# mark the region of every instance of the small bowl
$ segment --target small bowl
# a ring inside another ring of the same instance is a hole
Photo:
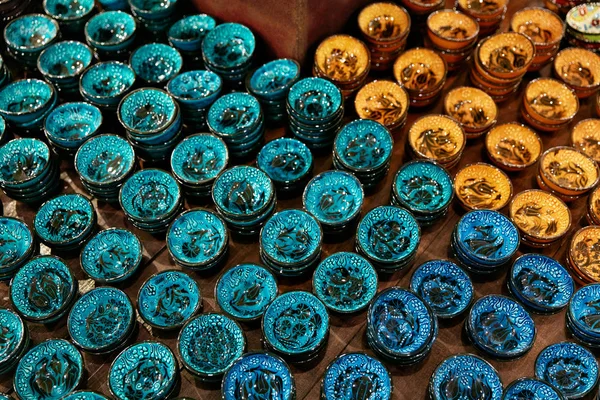
[[[143,253],[143,249],[140,239],[133,233],[125,229],[117,228],[109,228],[98,233],[87,242],[80,254],[80,262],[82,270],[92,279],[98,283],[103,284],[109,284],[124,281],[133,275],[141,265]]]
[[[597,92],[600,87],[600,56],[589,50],[580,48],[570,47],[559,52],[554,61],[553,66],[553,70],[556,77],[573,89],[579,98],[585,98],[590,96]]]
[[[0,90],[0,115],[18,127],[23,127],[41,120],[45,117],[54,106],[57,100],[57,96],[54,87],[50,84],[41,80],[35,79],[23,79],[12,82]]]
[[[473,18],[459,11],[449,10],[439,10],[430,14],[427,19],[427,33],[430,40],[437,46],[444,49],[454,50],[461,49],[470,45],[476,41],[479,33],[479,25]]]
[[[184,272],[173,270],[166,270],[153,275],[144,282],[139,291],[137,299],[137,306],[139,314],[143,321],[154,328],[165,330],[177,329],[182,326],[198,312],[202,306],[202,297],[198,283]]]
[[[200,14],[196,15],[192,15],[181,19],[170,27],[167,34],[169,43],[174,47],[183,53],[197,52],[201,50],[202,41],[210,31],[216,27],[216,22],[214,18],[205,14]]]
[[[229,159],[228,150],[226,144],[219,138],[213,135],[206,133],[201,133],[189,136],[179,143],[172,152],[170,161],[172,173],[175,177],[184,187],[188,186],[193,188],[201,186],[210,185],[216,178],[227,166]]]
[[[460,158],[466,144],[466,138],[464,130],[458,122],[449,117],[441,115],[429,115],[417,119],[410,128],[408,135],[408,144],[412,152],[419,158],[424,158],[439,162],[444,165],[449,164]]]
[[[525,398],[533,393],[534,396],[548,400],[564,400],[564,397],[558,389],[545,381],[534,378],[520,378],[510,383],[505,389],[503,399],[507,400]]]
[[[541,155],[543,149],[543,145],[539,136],[531,129],[521,124],[513,122],[496,126],[489,131],[485,139],[485,145],[488,156],[495,165],[507,171],[517,171],[522,170],[536,163]]]
[[[173,98],[166,92],[160,89],[150,88],[141,88],[127,94],[121,101],[118,108],[118,117],[121,124],[127,130],[138,139],[146,137],[144,141],[150,144],[161,143],[162,135],[168,128],[172,126],[178,115],[178,108]],[[151,135],[151,139],[146,138]]]
[[[288,94],[287,101],[288,112],[291,118],[297,118],[298,121],[309,125],[319,125],[333,120],[339,114],[343,112],[343,98],[339,89],[330,82],[320,78],[303,78],[292,86]]]
[[[536,53],[550,49],[560,44],[565,32],[565,23],[557,14],[547,9],[539,7],[529,7],[520,10],[514,14],[511,20],[510,25],[512,31],[524,34],[534,42]]]
[[[75,390],[80,383],[84,373],[84,361],[80,352],[69,341],[62,339],[49,339],[37,345],[28,351],[20,361],[14,376],[14,389],[19,398],[61,398]],[[62,379],[57,379],[57,371],[61,372]],[[51,387],[45,386],[46,382],[52,382]]]
[[[90,46],[106,55],[113,55],[122,53],[131,47],[136,37],[137,28],[135,19],[131,15],[121,11],[107,11],[99,14],[91,18],[85,25],[85,35],[86,41]]]
[[[278,190],[298,186],[307,180],[311,173],[313,168],[313,156],[309,148],[301,142],[295,139],[285,138],[281,138],[268,142],[261,150],[256,158],[257,167],[267,174],[271,179]]]
[[[532,40],[523,34],[514,32],[509,32],[505,33],[499,33],[482,40],[475,51],[478,58],[485,71],[499,78],[509,79],[521,76],[527,71],[533,60],[535,53],[535,46]]]
[[[71,393],[60,399],[63,400],[108,400],[106,397],[98,393],[92,391],[84,390],[80,390]]]
[[[269,100],[284,99],[292,85],[298,81],[300,77],[300,66],[296,60],[283,58],[271,61],[263,65],[253,72],[246,80],[246,86],[249,92],[262,99]]]
[[[198,70],[185,72],[176,76],[168,82],[166,89],[168,93],[176,99],[183,109],[189,109],[195,111],[209,107],[220,95],[223,85],[222,80],[218,75],[210,71]]]
[[[33,234],[26,223],[19,219],[6,216],[0,217],[0,239],[2,255],[0,259],[0,278],[9,277],[21,267],[33,255],[36,244]],[[3,362],[0,359],[0,364]]]
[[[417,47],[406,51],[398,57],[393,66],[394,76],[397,82],[406,89],[411,99],[415,96],[435,92],[443,86],[446,79],[447,71],[447,66],[443,58],[436,52],[429,49]]]
[[[47,14],[56,20],[65,32],[74,33],[80,33],[87,20],[94,10],[95,4],[93,0],[43,0],[43,8],[46,14]]]
[[[144,0],[128,0],[132,13],[136,17],[146,22],[160,20],[169,20],[175,9],[178,0],[169,0],[160,2]]]
[[[356,382],[368,381],[370,386],[370,393],[374,398],[385,399],[391,399],[393,390],[393,381],[390,373],[383,363],[376,359],[364,353],[347,353],[339,356],[332,361],[327,367],[324,373],[321,384],[321,398],[325,399],[340,399],[345,392],[343,388],[355,387]]]
[[[402,7],[394,3],[384,2],[377,2],[369,5],[363,8],[358,16],[358,25],[362,33],[366,40],[372,43],[392,43],[401,42],[407,37],[411,27],[411,18],[408,12]]]
[[[388,129],[376,121],[357,119],[343,126],[338,132],[334,141],[334,157],[341,165],[345,169],[361,176],[367,173],[374,173],[389,165],[392,157],[394,141]]]
[[[599,284],[589,284],[577,290],[569,302],[569,307],[567,311],[568,317],[577,330],[588,335],[597,342],[600,337],[600,330],[595,323],[597,312],[594,306],[598,297],[600,286]]]
[[[0,163],[3,167],[0,170],[0,184],[5,189],[9,188],[19,190],[35,187],[47,174],[51,166],[51,154],[49,148],[43,141],[32,138],[22,138],[11,140],[0,148]]]
[[[3,308],[0,311],[0,326],[5,335],[5,349],[0,359],[0,368],[3,374],[13,371],[24,354],[29,348],[30,340],[28,328],[19,315],[9,309]],[[9,396],[5,396],[5,400],[11,400]]]
[[[574,147],[588,156],[598,163],[600,160],[600,119],[589,118],[578,122],[573,128],[571,132],[571,140],[573,147]]]
[[[538,122],[552,125],[563,124],[572,120],[579,110],[579,101],[573,90],[566,85],[556,80],[548,78],[537,78],[529,83],[526,88],[523,98],[524,107],[528,114]]]
[[[334,35],[325,39],[320,43],[315,52],[315,68],[317,68],[319,76],[326,78],[337,84],[341,84],[346,85],[361,81],[368,74],[370,67],[370,54],[368,49],[364,43],[358,39],[348,35]]]
[[[474,0],[458,0],[456,4],[458,9],[473,17],[475,17],[485,21],[492,20],[503,15],[506,12],[508,0],[496,0],[492,1]]]
[[[149,84],[161,84],[168,81],[179,73],[182,67],[183,61],[181,56],[176,49],[167,45],[159,43],[150,43],[137,48],[132,54],[129,63],[137,76]]]
[[[374,120],[380,123],[390,130],[401,128],[405,123],[407,118],[409,105],[409,96],[405,89],[392,81],[382,80],[377,80],[367,84],[360,89],[356,95],[354,102],[356,112],[359,118]]]
[[[237,145],[246,136],[252,135],[262,123],[263,118],[260,104],[256,98],[248,93],[234,92],[225,95],[221,97],[211,105],[207,115],[207,122],[209,130],[218,136],[225,139],[234,140]]]
[[[7,46],[7,51],[18,61],[31,67],[35,66],[40,53],[54,42],[60,37],[60,32],[58,23],[53,19],[46,15],[40,14],[26,14],[15,19],[7,24],[4,30],[4,39]]]
[[[208,67],[214,67],[218,69],[232,70],[236,70],[244,68],[250,63],[256,46],[256,40],[251,30],[245,26],[237,23],[225,23],[217,26],[207,34],[202,43],[202,50],[203,58]]]
[[[510,178],[501,170],[491,165],[484,163],[476,163],[465,166],[458,171],[454,179],[454,187],[456,197],[464,208],[468,210],[484,209],[491,210],[500,210],[509,203],[513,193],[513,187]]]
[[[74,165],[76,170],[82,181],[99,188],[118,187],[133,171],[135,167],[135,154],[132,147],[126,140],[119,136],[111,134],[103,134],[95,137],[85,142],[79,149],[75,157]]]
[[[45,120],[44,125],[44,132],[50,143],[71,149],[76,150],[86,141],[97,134],[102,123],[102,114],[98,108],[85,102],[74,102],[72,103],[64,103],[52,111]]]
[[[571,268],[571,272],[581,276],[581,281],[586,284],[591,283],[600,283],[600,274],[595,264],[596,257],[594,254],[594,245],[600,238],[600,227],[592,225],[580,229],[574,233],[571,239],[568,252],[568,259]]]
[[[583,195],[595,187],[600,178],[600,170],[596,162],[584,154],[571,147],[563,146],[558,146],[545,151],[540,158],[539,167],[539,174],[544,184],[560,194],[568,196],[574,196]]]
[[[80,92],[83,98],[93,104],[103,108],[115,109],[125,94],[132,89],[136,79],[135,73],[129,65],[116,61],[109,61],[96,64],[87,69],[82,75],[80,79]]]
[[[79,78],[83,72],[93,61],[94,56],[92,51],[88,46],[83,43],[75,41],[63,41],[51,45],[40,53],[37,64],[38,69],[46,80],[56,85],[59,91],[70,92],[76,92],[78,88]]]
[[[446,96],[444,100],[444,107],[445,113],[452,117],[461,124],[468,138],[477,137],[484,133],[495,125],[497,121],[498,109],[492,98],[482,90],[475,88],[463,86],[451,90]]]

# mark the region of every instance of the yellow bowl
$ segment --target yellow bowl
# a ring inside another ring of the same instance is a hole
[[[563,83],[557,80],[549,78],[537,78],[529,83],[526,88],[523,98],[523,103],[529,115],[541,124],[554,125],[563,124],[572,120],[579,110],[579,101],[573,90]]]
[[[471,68],[475,70],[480,76],[492,86],[502,87],[506,87],[513,86],[518,83],[520,83],[523,77],[527,71],[525,70],[521,71],[521,73],[513,77],[509,78],[498,77],[498,76],[491,73],[484,67],[481,61],[478,56],[479,55],[479,51],[484,41],[480,41],[477,46],[473,54],[473,64]]]
[[[460,10],[472,16],[483,18],[491,18],[503,14],[506,10],[508,0],[458,0],[457,5]]]
[[[579,48],[570,47],[559,52],[554,60],[553,67],[555,75],[562,81],[575,90],[580,98],[592,95],[600,86],[600,56],[588,50]]]
[[[598,187],[589,195],[588,202],[588,220],[591,224],[596,225],[600,225],[600,187]]]
[[[348,35],[335,35],[327,38],[318,46],[315,55],[315,67],[318,71],[319,75],[325,76],[332,81],[336,83],[352,83],[358,81],[367,76],[370,65],[370,54],[366,45],[360,40]]]
[[[592,282],[600,282],[600,252],[596,251],[600,244],[600,226],[590,226],[579,229],[573,236],[569,248],[569,258],[575,268],[588,280]]]
[[[520,85],[520,80],[516,82],[516,83],[509,87],[498,87],[485,82],[485,79],[483,79],[476,69],[471,69],[469,76],[472,84],[476,87],[482,90],[492,97],[497,96],[504,96],[512,93],[517,90]]]
[[[528,125],[537,130],[547,132],[555,132],[560,130],[568,126],[571,121],[567,121],[561,124],[545,124],[540,122],[530,115],[524,105],[521,108],[521,114],[522,118]]]
[[[411,96],[415,93],[424,93],[433,92],[440,88],[444,83],[446,79],[447,69],[445,62],[438,53],[432,50],[424,48],[413,48],[402,53],[395,62],[393,68],[395,78],[400,85],[406,88]]]
[[[496,122],[497,114],[497,107],[492,98],[482,90],[476,88],[463,86],[456,88],[447,93],[444,102],[445,112],[460,123],[467,134],[472,133],[481,133],[493,126]]]
[[[540,158],[539,167],[539,174],[544,183],[552,190],[560,194],[568,196],[579,196],[586,193],[595,187],[600,176],[600,172],[595,161],[583,153],[571,147],[565,146],[558,146],[545,151]]]
[[[394,129],[404,124],[406,120],[409,104],[409,97],[404,88],[391,81],[383,80],[371,82],[360,89],[356,96],[354,102],[356,111],[360,119],[371,119],[379,122],[389,129]]]
[[[535,47],[533,42],[526,36],[520,33],[512,32],[506,32],[493,35],[481,41],[478,47],[476,56],[486,72],[499,78],[509,79],[521,76],[525,73],[532,62],[535,54]]]
[[[407,11],[402,7],[396,4],[387,2],[380,2],[371,4],[363,8],[358,17],[358,25],[366,40],[377,44],[381,43],[396,42],[400,42],[408,35],[411,25],[411,20]]]
[[[429,37],[434,44],[444,49],[449,49],[453,50],[460,49],[467,47],[476,41],[479,30],[477,22],[471,17],[461,12],[447,9],[434,12],[427,17],[427,32]]]
[[[536,163],[542,152],[542,142],[539,136],[531,129],[519,123],[513,122],[496,126],[489,131],[486,136],[485,143],[487,154],[494,164],[507,171],[515,171],[522,170]]]
[[[597,162],[600,162],[600,119],[591,118],[580,121],[573,129],[571,133],[571,141],[573,146],[593,159]]]
[[[481,209],[492,210],[499,210],[509,203],[512,193],[512,184],[509,177],[501,170],[489,164],[483,163],[474,163],[466,166],[458,171],[454,179],[454,185],[455,195],[465,209],[470,210]]]
[[[420,15],[425,14],[444,7],[445,1],[443,0],[401,0],[402,4],[411,11],[415,14]]]
[[[417,157],[429,159],[445,164],[457,160],[463,152],[466,142],[466,138],[463,130],[459,123],[450,117],[442,115],[427,115],[416,120],[410,128],[407,142],[411,150]]]
[[[534,42],[537,54],[544,50],[558,45],[564,36],[565,28],[565,24],[561,18],[553,12],[547,9],[539,7],[532,7],[520,10],[513,15],[510,26],[512,31],[521,33],[527,36]]]

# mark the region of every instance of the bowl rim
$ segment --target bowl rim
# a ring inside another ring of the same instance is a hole
[[[514,189],[512,181],[507,173],[498,167],[492,164],[481,161],[470,163],[465,165],[456,172],[453,181],[453,185],[455,194],[455,198],[457,198],[463,207],[464,206],[467,210],[480,211],[487,210],[494,211],[498,212],[508,205],[512,201],[514,193]],[[465,202],[458,192],[457,181],[459,174],[468,169],[473,167],[479,167],[490,168],[494,170],[505,178],[508,183],[509,188],[509,192],[507,198],[504,202],[501,207],[492,209],[488,208],[474,208],[467,204]]]
[[[31,181],[38,178],[40,174],[48,168],[50,168],[50,164],[52,163],[52,152],[47,144],[43,140],[35,138],[21,137],[23,138],[16,138],[12,139],[0,147],[2,149],[12,142],[23,141],[21,140],[30,141],[35,141],[39,142],[43,145],[44,151],[49,156],[45,159],[46,163],[41,172],[33,176],[28,178],[17,182],[11,182],[10,185],[17,186]],[[3,185],[5,183],[2,179]]]
[[[440,9],[431,13],[427,18],[426,24],[428,32],[431,32],[433,35],[442,40],[458,43],[466,43],[477,40],[479,33],[480,29],[479,24],[476,19],[469,15],[461,11],[453,9]],[[432,29],[429,25],[430,20],[437,15],[443,13],[450,13],[456,15],[460,15],[467,18],[475,24],[475,32],[467,38],[457,38],[447,37],[440,35],[438,31]]]
[[[596,162],[590,157],[575,147],[571,146],[561,145],[563,146],[555,146],[550,148],[546,150],[540,155],[539,160],[539,173],[542,177],[547,179],[553,184],[561,188],[568,189],[569,191],[579,193],[579,195],[585,194],[589,191],[593,190],[597,184],[600,180],[600,168]],[[588,159],[594,165],[596,172],[596,178],[593,183],[588,185],[584,188],[565,188],[557,183],[549,176],[547,171],[542,167],[542,162],[545,157],[552,152],[559,151],[561,150],[573,151],[580,154],[584,157]]]
[[[174,177],[180,180],[184,183],[192,185],[199,185],[216,180],[222,171],[226,170],[229,163],[229,150],[225,142],[219,137],[211,133],[202,132],[190,135],[179,141],[171,153],[169,163]],[[215,139],[219,141],[222,145],[225,150],[224,156],[224,166],[220,172],[214,177],[209,179],[205,179],[200,181],[193,181],[189,179],[178,174],[173,166],[173,155],[176,149],[180,147],[187,141],[191,141],[199,137],[210,137]]]
[[[97,95],[89,93],[85,88],[82,83],[85,75],[91,70],[95,68],[106,65],[110,64],[115,65],[119,65],[119,67],[124,67],[130,71],[133,75],[133,82],[121,93],[117,96],[122,96],[126,94],[128,90],[134,87],[137,76],[135,72],[132,67],[128,64],[123,62],[114,60],[99,62],[91,65],[86,68],[81,74],[79,78],[79,90],[84,98],[88,97],[94,99],[112,99],[117,97],[111,96]],[[123,80],[120,81],[123,82]]]
[[[50,90],[50,95],[48,99],[40,106],[30,111],[19,111],[1,110],[1,113],[10,116],[21,116],[38,112],[48,105],[49,103],[53,102],[56,96],[56,90],[53,84],[41,79],[33,78],[25,78],[17,80],[11,82],[0,90],[0,94],[9,88],[14,85],[26,83],[30,83],[35,82],[36,84],[40,83],[47,86]]]
[[[469,90],[473,90],[477,92],[487,100],[491,102],[494,106],[494,118],[487,123],[483,126],[472,126],[459,122],[464,129],[465,126],[470,129],[474,129],[478,131],[484,131],[492,128],[497,123],[499,110],[497,105],[489,94],[477,87],[469,86],[458,86],[449,90],[445,95],[443,101],[443,108],[445,113],[450,116],[450,109],[449,98],[451,93],[457,93],[460,91]]]
[[[514,16],[518,14],[523,13],[530,11],[535,10],[543,12],[547,14],[549,18],[553,18],[561,24],[562,28],[562,33],[560,37],[556,40],[549,42],[537,42],[531,39],[535,46],[542,47],[549,47],[560,44],[565,34],[566,28],[566,22],[558,14],[551,10],[547,8],[538,6],[532,6],[523,8],[515,12],[510,22],[510,29],[512,32],[516,32],[513,26]]]
[[[53,42],[60,36],[60,30],[58,22],[53,18],[49,15],[40,13],[34,13],[30,14],[25,14],[18,17],[8,23],[4,28],[3,32],[3,36],[8,48],[16,49],[17,50],[34,52],[39,51],[49,46]],[[24,19],[28,17],[40,17],[47,20],[55,27],[56,31],[56,35],[51,38],[48,42],[41,46],[32,48],[27,46],[14,45],[15,43],[7,37],[7,33],[8,29],[12,24]]]
[[[83,143],[78,149],[75,155],[73,163],[75,170],[81,178],[82,174],[79,169],[77,161],[78,157],[79,151],[86,143],[92,140],[108,136],[117,138],[124,141],[130,147],[133,154],[132,161],[128,164],[130,165],[127,170],[127,173],[121,177],[117,179],[112,179],[107,182],[92,182],[99,186],[109,186],[125,178],[128,178],[129,173],[135,169],[136,161],[135,155],[135,151],[129,142],[124,138],[116,134],[110,133],[103,133],[90,138]],[[87,182],[87,179],[81,179]]]
[[[45,78],[60,79],[78,79],[78,76],[82,75],[85,70],[94,63],[94,53],[90,47],[86,44],[82,42],[75,40],[65,40],[63,41],[55,42],[46,47],[39,55],[36,62],[38,70]],[[46,54],[50,54],[49,51],[61,45],[65,45],[66,46],[71,45],[82,46],[87,51],[90,56],[90,60],[89,64],[84,66],[81,70],[74,75],[70,76],[60,75],[54,74],[48,71],[42,64],[42,57]]]
[[[120,123],[125,130],[129,131],[142,136],[155,134],[163,131],[170,127],[174,121],[178,118],[179,114],[179,106],[175,100],[168,92],[163,89],[152,87],[143,87],[132,91],[126,94],[120,101],[117,108],[117,118]],[[168,121],[160,127],[154,129],[143,131],[133,128],[129,127],[122,119],[121,114],[122,107],[126,100],[133,95],[143,91],[156,91],[160,92],[165,95],[171,99],[174,105],[174,110]]]
[[[543,125],[558,125],[572,121],[579,111],[580,107],[580,102],[575,90],[563,81],[549,77],[539,77],[532,80],[528,83],[524,89],[522,101],[529,114],[529,108],[536,114],[531,116],[537,123],[541,123]],[[530,88],[542,81],[551,81],[557,83],[567,89],[571,94],[576,104],[575,112],[568,116],[556,119],[554,118],[550,119],[541,115],[534,109],[526,106],[527,104],[527,94]],[[553,121],[552,124],[545,121],[541,122],[538,117],[541,117],[545,119],[549,119]]]
[[[200,38],[201,39],[195,38],[191,38],[183,39],[172,36],[172,31],[174,27],[183,21],[190,19],[195,19],[199,17],[207,20],[210,24],[214,24],[214,26],[206,31],[208,32],[216,27],[217,23],[214,17],[205,13],[200,13],[198,14],[193,14],[184,16],[176,21],[171,25],[167,31],[168,42],[185,43],[191,43],[197,41],[203,42],[202,41],[204,37]]]
[[[474,58],[476,62],[478,61],[483,70],[498,79],[507,79],[512,80],[514,75],[521,75],[526,73],[528,68],[532,64],[535,57],[535,43],[527,36],[518,32],[511,31],[507,32],[499,32],[486,37],[479,41],[479,42],[474,50]],[[485,42],[495,38],[500,35],[516,35],[520,36],[531,44],[533,52],[531,55],[527,55],[528,61],[523,67],[506,72],[491,72],[489,66],[483,63],[479,54]],[[511,76],[510,79],[506,76]]]
[[[42,5],[45,13],[50,17],[59,21],[75,21],[79,19],[82,19],[86,17],[94,10],[95,6],[95,2],[92,0],[91,4],[92,4],[91,8],[85,11],[85,13],[81,15],[77,16],[67,17],[63,17],[56,15],[52,14],[48,8],[48,1],[50,0],[43,0],[43,1]]]
[[[114,46],[122,44],[131,39],[136,35],[137,29],[137,22],[133,16],[120,10],[108,10],[103,12],[102,12],[95,15],[86,22],[84,29],[84,33],[86,41],[91,45],[98,46]],[[116,15],[120,15],[124,16],[128,20],[133,22],[133,31],[125,38],[115,43],[104,42],[100,41],[94,40],[89,33],[89,27],[91,23],[101,17],[106,16],[106,14]]]
[[[363,7],[357,16],[357,24],[359,29],[364,36],[370,40],[376,40],[377,42],[388,43],[400,42],[407,37],[411,30],[412,25],[412,21],[409,12],[401,4],[397,3],[387,0],[382,0],[367,5]],[[361,14],[363,14],[364,10],[369,7],[381,3],[385,4],[392,5],[399,8],[403,12],[407,18],[407,27],[398,37],[381,39],[376,39],[363,30],[360,24]]]
[[[267,62],[254,69],[254,70],[247,74],[245,81],[245,84],[248,91],[255,95],[264,96],[271,96],[279,92],[283,92],[285,96],[291,87],[300,79],[301,73],[301,67],[299,63],[295,60],[291,58],[279,58]],[[297,70],[296,73],[288,83],[282,87],[274,91],[261,90],[256,88],[252,85],[253,78],[258,71],[268,66],[271,66],[283,62],[290,62],[295,65]]]
[[[554,58],[552,62],[552,70],[555,76],[559,78],[559,81],[570,87],[572,89],[576,88],[580,90],[595,89],[600,87],[600,77],[597,83],[590,85],[583,85],[583,86],[570,83],[563,79],[562,75],[558,72],[558,62],[560,57],[566,53],[574,51],[579,52],[592,53],[588,55],[591,57],[596,57],[600,58],[600,56],[588,49],[579,47],[568,47],[559,51]],[[599,66],[600,64],[600,59],[599,60]]]
[[[47,124],[50,118],[57,110],[66,109],[69,107],[78,106],[82,106],[87,108],[93,110],[94,114],[96,111],[100,117],[97,126],[94,131],[84,138],[83,141],[86,141],[96,134],[104,122],[102,111],[98,107],[90,103],[83,101],[75,101],[71,102],[65,102],[54,108],[48,114],[44,119],[44,125],[43,129],[45,134],[48,139],[52,138],[56,138],[60,141],[80,143],[82,139],[74,140],[61,138],[56,135],[47,128]]]
[[[134,70],[135,75],[144,81],[151,85],[155,84],[159,84],[166,83],[171,79],[176,76],[180,73],[183,67],[183,59],[178,49],[167,44],[158,42],[151,42],[142,45],[131,52],[128,62],[129,66]],[[152,48],[152,47],[165,49],[166,51],[170,52],[173,57],[169,57],[175,60],[178,66],[173,72],[171,77],[167,79],[157,81],[153,80],[149,80],[143,77],[136,72],[136,68],[134,65],[134,58],[141,50],[145,49]]]
[[[526,129],[535,136],[539,144],[540,148],[539,154],[531,161],[525,165],[518,165],[510,163],[500,163],[503,165],[510,168],[517,168],[520,170],[524,169],[533,165],[539,160],[544,150],[543,146],[543,142],[539,134],[534,130],[530,127],[517,121],[513,121],[501,124],[500,124],[493,127],[487,132],[484,140],[484,144],[489,157],[494,163],[499,162],[495,158],[490,156],[488,144],[491,133],[500,128],[506,125],[514,125]]]

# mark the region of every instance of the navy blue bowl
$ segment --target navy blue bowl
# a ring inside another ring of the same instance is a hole
[[[203,110],[209,107],[218,97],[222,89],[222,79],[212,71],[198,70],[181,73],[168,82],[167,86],[167,90],[179,103],[184,110],[194,111]]]
[[[76,170],[83,182],[98,187],[114,187],[119,188],[119,184],[123,182],[134,170],[136,161],[134,152],[131,146],[126,140],[119,136],[111,134],[103,134],[92,138],[84,143],[77,152],[74,164]]]
[[[10,122],[19,127],[24,127],[29,124],[40,122],[49,112],[54,107],[57,97],[54,87],[50,84],[41,80],[35,79],[24,79],[12,82],[0,90],[0,115]]]
[[[249,92],[260,98],[268,101],[285,99],[289,90],[293,84],[297,82],[300,76],[300,66],[297,61],[290,59],[278,59],[269,62],[263,65],[253,72],[246,80],[246,86]],[[276,103],[284,107],[285,101]]]
[[[44,131],[46,136],[50,142],[59,146],[75,150],[77,149],[87,140],[98,133],[103,120],[101,111],[96,107],[88,103],[82,102],[75,102],[71,103],[64,103],[56,108],[49,114],[44,123]]]
[[[2,354],[0,356],[0,373],[4,374],[13,370],[18,363],[24,352],[28,350],[29,340],[29,334],[27,326],[19,316],[11,310],[2,308],[0,311],[0,329],[2,330],[4,343]]]
[[[157,273],[146,280],[139,290],[137,304],[138,311],[144,322],[157,329],[175,329],[180,327],[194,316],[202,306],[202,297],[198,284],[188,275],[183,272],[174,270],[168,270]]]
[[[66,396],[61,398],[61,400],[108,400],[106,397],[98,393],[92,391],[84,390],[79,390],[81,391],[76,391]]]
[[[534,378],[519,378],[508,385],[505,390],[502,400],[519,400],[523,399],[538,400],[564,400],[563,394],[547,382]]]
[[[389,371],[381,362],[363,353],[347,353],[339,356],[328,365],[323,376],[321,384],[321,397],[330,400],[346,400],[350,396],[354,396],[359,395],[363,387],[358,382],[368,383],[368,389],[366,389],[371,398],[384,400],[392,398],[393,384]]]
[[[129,49],[135,40],[136,34],[136,24],[135,20],[131,15],[121,11],[107,11],[99,14],[91,18],[85,26],[85,36],[87,43],[98,51],[108,55],[121,53]]]
[[[25,222],[19,219],[5,216],[0,217],[0,278],[8,278],[19,268],[33,255],[36,245],[33,234]]]
[[[293,85],[290,90],[287,97],[287,105],[290,116],[308,125],[312,125],[332,120],[343,111],[343,98],[341,92],[333,83],[321,78],[304,78]]]
[[[169,43],[182,52],[187,53],[195,52],[199,51],[203,40],[208,33],[216,27],[216,20],[209,15],[203,14],[198,15],[192,15],[181,19],[170,27],[167,34]]]
[[[309,148],[301,142],[297,140],[288,138],[280,138],[269,142],[262,148],[257,156],[257,167],[267,174],[272,180],[278,189],[284,189],[295,186],[304,182],[309,178],[313,168],[313,156]]]
[[[83,71],[93,62],[93,52],[86,44],[76,41],[62,41],[50,46],[41,53],[38,59],[37,64],[38,69],[46,80],[54,84],[60,91],[71,92],[76,92],[78,88],[79,78]]]
[[[82,75],[80,79],[79,89],[83,98],[93,104],[104,108],[115,109],[126,93],[130,91],[134,84],[136,78],[135,73],[129,65],[116,61],[109,61],[96,64],[87,69]]]
[[[160,84],[168,81],[180,72],[183,62],[180,54],[176,49],[167,45],[159,43],[150,43],[137,48],[132,54],[129,63],[139,78],[150,84]]]
[[[59,38],[60,34],[59,26],[57,22],[49,16],[42,14],[28,14],[17,18],[7,24],[4,30],[4,39],[7,46],[7,52],[20,62],[32,67],[36,65],[37,59],[40,53]]]
[[[86,22],[93,11],[95,6],[94,0],[43,0],[43,6],[45,13],[58,21],[61,27],[65,32],[74,33],[80,33]]]
[[[193,190],[195,188],[209,187],[217,176],[226,168],[229,160],[228,150],[226,144],[219,138],[213,135],[205,133],[201,133],[189,136],[179,143],[172,152],[170,162],[173,173],[175,177],[183,186]]]
[[[252,31],[245,26],[237,23],[224,23],[216,27],[207,34],[202,43],[202,50],[203,58],[206,64],[210,69],[233,70],[235,71],[248,65],[252,58],[256,45],[256,41]]]

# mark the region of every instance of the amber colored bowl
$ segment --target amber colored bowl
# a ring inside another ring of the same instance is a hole
[[[481,76],[476,69],[471,69],[469,76],[472,84],[476,87],[482,90],[492,97],[497,96],[503,96],[511,94],[517,90],[520,85],[521,81],[520,80],[515,83],[511,86],[507,87],[501,87],[495,86],[486,82]]]
[[[416,93],[426,93],[433,92],[442,87],[446,79],[447,71],[446,64],[442,57],[436,52],[430,49],[417,47],[406,51],[399,56],[395,62],[393,67],[394,77],[401,86],[405,87],[411,97]]]
[[[445,0],[401,0],[402,4],[409,10],[415,14],[421,15],[426,14],[439,9],[443,8],[445,4]]]
[[[437,161],[443,164],[449,164],[459,159],[464,149],[466,142],[465,134],[460,124],[450,117],[442,115],[426,115],[416,120],[410,128],[407,143],[409,148],[416,157]]]
[[[476,163],[465,166],[457,172],[454,181],[455,196],[464,208],[468,210],[484,209],[489,210],[499,210],[506,206],[512,197],[513,187],[510,179],[503,171],[489,164],[483,163]]]
[[[537,78],[529,83],[525,89],[523,97],[523,104],[528,114],[536,121],[544,125],[561,125],[572,120],[579,110],[579,101],[573,90],[563,83],[557,80],[549,78]]]
[[[389,129],[394,129],[404,124],[406,121],[409,105],[409,97],[405,89],[394,82],[386,80],[378,80],[369,83],[361,88],[356,95],[354,102],[357,115],[362,119],[371,119],[379,122]]]
[[[532,7],[520,10],[513,15],[510,25],[512,31],[521,33],[527,36],[535,43],[536,53],[542,53],[559,45],[565,33],[565,23],[557,14],[545,8],[537,7]]]
[[[366,40],[375,44],[391,44],[404,41],[410,31],[411,23],[411,19],[406,9],[396,4],[388,2],[378,2],[369,5],[362,9],[358,16],[358,25],[362,33]]]
[[[469,15],[483,19],[491,19],[505,13],[507,8],[508,0],[457,0],[456,5],[459,10]]]
[[[583,98],[588,97],[595,93],[600,87],[600,56],[589,50],[571,47],[563,50],[558,53],[554,61],[553,66],[554,74],[562,81],[574,90],[579,98]]]
[[[571,265],[576,271],[581,278],[589,283],[596,282],[600,282],[600,253],[596,250],[600,245],[600,226],[588,226],[580,229],[573,235],[569,247],[568,254]]]
[[[506,32],[493,35],[481,41],[476,50],[477,54],[477,58],[484,70],[493,76],[500,78],[509,79],[521,76],[525,73],[532,62],[535,54],[535,47],[533,42],[526,36],[520,33],[512,32]]]
[[[476,42],[479,31],[479,25],[473,18],[461,12],[447,9],[432,12],[427,19],[427,30],[428,36],[433,43],[440,48],[454,50],[461,49],[469,46]]]
[[[600,163],[600,119],[590,118],[581,121],[574,126],[571,132],[571,142],[574,147],[584,153],[595,161]]]
[[[539,136],[531,129],[521,124],[514,122],[498,125],[488,132],[485,139],[485,145],[488,156],[495,165],[507,171],[517,171],[522,170],[536,163],[541,155],[543,148],[542,142]]]
[[[464,64],[464,62],[472,56],[475,47],[477,43],[475,42],[463,48],[455,50],[445,49],[440,47],[436,45],[430,41],[431,47],[440,54],[440,55],[446,62],[449,70],[452,70],[451,66],[452,67],[458,64]]]
[[[479,51],[481,47],[485,40],[485,39],[478,43],[476,48],[473,53],[473,64],[472,69],[474,68],[479,75],[485,79],[490,85],[500,87],[506,87],[513,86],[521,81],[527,70],[522,71],[514,77],[508,78],[500,77],[492,73],[487,69],[483,65],[479,57]]]
[[[477,134],[477,136],[492,127],[496,123],[498,110],[496,105],[491,97],[483,91],[476,88],[463,86],[453,89],[447,93],[444,102],[445,113],[452,117],[460,123],[468,137],[472,134]]]
[[[588,196],[588,202],[587,206],[588,210],[587,217],[590,224],[596,225],[600,225],[600,187],[598,187]]]
[[[370,68],[370,54],[366,45],[360,40],[348,35],[333,35],[322,41],[315,53],[315,61],[314,66],[317,71],[315,75],[324,76],[335,83],[350,84],[364,79],[368,73]]]
[[[595,107],[596,113],[599,117],[600,115],[600,92],[598,92],[596,96],[595,103]]]
[[[588,192],[596,186],[600,177],[600,171],[596,162],[585,154],[569,146],[558,146],[545,151],[540,158],[538,174],[544,184],[550,189],[562,195],[571,196],[580,196]]]

